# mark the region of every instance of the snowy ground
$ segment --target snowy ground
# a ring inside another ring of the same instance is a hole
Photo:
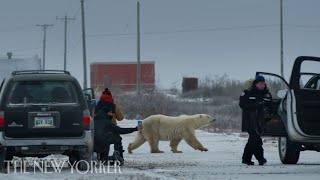
[[[112,174],[108,174],[86,173],[88,174],[71,173],[71,168],[64,168],[61,173],[54,173],[46,174],[38,172],[34,174],[32,169],[28,174],[15,173],[5,174],[0,174],[0,179],[17,179],[21,180],[42,179],[52,180],[57,179],[73,180],[74,179],[85,180],[116,179],[120,180],[125,179],[139,180],[160,179],[201,179],[205,180],[210,179],[285,179],[295,180],[308,179],[319,179],[320,173],[320,153],[314,152],[302,152],[298,165],[282,165],[279,159],[276,142],[269,139],[264,144],[266,158],[269,162],[264,166],[246,166],[241,164],[241,157],[244,146],[246,142],[246,138],[239,137],[238,135],[230,135],[214,134],[201,131],[197,131],[197,136],[204,146],[208,148],[210,152],[199,152],[194,150],[183,141],[178,148],[184,152],[181,154],[172,154],[169,147],[169,142],[160,142],[160,149],[166,152],[163,154],[151,154],[147,143],[136,150],[131,155],[126,152],[125,157],[126,162],[125,166],[120,169],[122,173]],[[125,149],[134,138],[134,134],[123,135],[123,144]],[[136,121],[123,121],[118,124],[123,127],[132,127],[136,125]]]

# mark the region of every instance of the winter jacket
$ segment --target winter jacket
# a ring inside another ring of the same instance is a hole
[[[96,112],[94,116],[94,120],[97,121],[104,121],[104,123],[102,124],[100,124],[100,126],[95,126],[95,129],[99,128],[104,130],[105,131],[114,133],[127,134],[131,133],[138,130],[137,127],[133,128],[120,128],[116,123],[117,120],[123,120],[124,117],[120,109],[121,108],[117,108],[118,106],[110,102],[100,101],[99,101],[95,109]],[[104,127],[102,129],[101,125]]]
[[[242,115],[242,131],[245,132],[260,132],[261,134],[261,124],[263,120],[259,119],[260,116],[263,108],[267,108],[271,110],[272,102],[272,97],[267,87],[263,90],[259,90],[255,88],[255,83],[253,80],[249,80],[248,82],[247,80],[247,87],[242,93],[239,99],[239,104],[242,110],[243,110]]]

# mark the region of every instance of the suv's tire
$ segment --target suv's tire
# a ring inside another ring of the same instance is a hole
[[[293,142],[287,137],[279,137],[278,140],[278,148],[280,159],[283,164],[295,164],[298,162],[300,155],[301,145],[298,143]]]
[[[1,147],[0,145],[0,173],[4,173],[8,172],[6,170],[6,166],[5,162],[6,158],[6,149],[5,147]]]
[[[92,159],[93,154],[91,150],[87,150],[89,149],[87,148],[77,151],[73,151],[70,155],[69,153],[69,161],[71,165],[73,165],[77,166],[77,169],[81,171],[85,171],[90,170],[91,167],[90,167]]]
[[[69,159],[69,163],[72,165],[76,164],[77,161],[79,161],[79,155],[78,151],[72,151],[69,155],[68,153]]]
[[[84,151],[80,151],[79,153],[79,157],[80,161],[79,159],[78,169],[80,170],[87,171],[85,170],[90,170],[90,166],[92,159],[93,154],[92,151],[88,150]]]

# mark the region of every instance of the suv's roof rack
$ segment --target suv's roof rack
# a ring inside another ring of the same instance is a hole
[[[22,70],[20,71],[13,71],[12,73],[13,77],[15,75],[32,74],[66,74],[70,75],[70,72],[69,71],[59,70]]]

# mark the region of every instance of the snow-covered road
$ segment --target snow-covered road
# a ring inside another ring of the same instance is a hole
[[[265,152],[265,156],[268,162],[265,166],[247,166],[241,164],[241,159],[243,148],[246,142],[246,138],[240,137],[237,135],[214,134],[201,131],[197,131],[197,136],[204,146],[208,148],[209,152],[200,152],[196,151],[183,142],[179,145],[178,149],[184,152],[181,154],[172,154],[169,147],[169,142],[160,142],[160,149],[166,152],[162,154],[151,154],[147,143],[135,150],[133,154],[125,153],[125,166],[121,168],[121,174],[108,174],[86,173],[88,174],[71,173],[70,168],[63,169],[61,173],[55,173],[45,174],[40,172],[36,173],[31,172],[28,174],[15,173],[7,174],[0,174],[0,179],[19,179],[23,180],[38,179],[45,179],[49,180],[58,179],[64,179],[68,180],[75,179],[85,180],[116,179],[135,179],[139,180],[150,179],[201,179],[205,180],[210,179],[244,179],[248,180],[253,179],[288,179],[292,180],[311,179],[319,179],[320,175],[320,153],[314,152],[302,152],[300,159],[297,165],[284,165],[279,161],[277,146],[277,142],[269,139],[264,143]],[[134,134],[123,135],[123,144],[125,149],[134,138]],[[132,127],[137,125],[136,121],[127,121],[119,122],[119,126],[126,127]]]

